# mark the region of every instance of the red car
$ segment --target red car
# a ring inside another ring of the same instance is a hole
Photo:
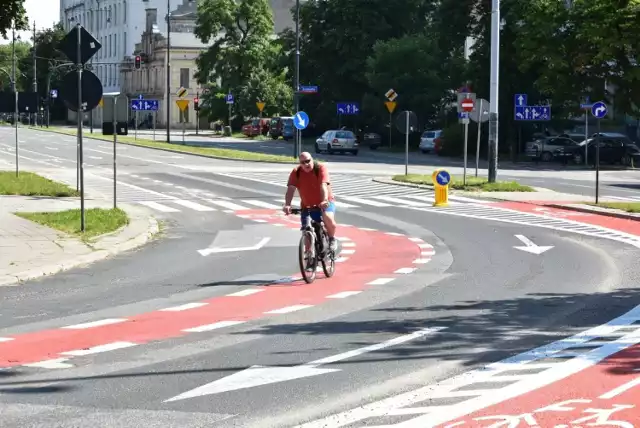
[[[269,125],[270,119],[266,118],[261,119],[254,119],[246,124],[242,128],[242,133],[249,137],[254,137],[260,135],[267,135],[269,129]]]

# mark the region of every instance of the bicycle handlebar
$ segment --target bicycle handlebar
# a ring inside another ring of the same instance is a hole
[[[316,205],[315,205],[313,206],[312,206],[304,208],[292,208],[291,211],[292,214],[300,214],[305,211],[322,211],[322,208]]]

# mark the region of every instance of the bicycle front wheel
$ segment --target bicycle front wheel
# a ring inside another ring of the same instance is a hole
[[[305,231],[300,238],[299,247],[299,266],[302,277],[307,284],[311,283],[315,280],[316,276],[317,263],[318,263],[315,251],[315,245],[314,238],[311,232]]]

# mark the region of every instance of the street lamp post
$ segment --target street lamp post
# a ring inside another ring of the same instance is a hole
[[[50,69],[49,72],[47,76],[47,101],[48,99],[47,106],[47,127],[51,126],[50,125],[50,115],[51,93],[51,87],[50,89],[51,82],[51,78],[54,72],[58,69],[62,67],[68,66],[72,66],[75,64],[68,62],[70,63],[66,63],[60,64]]]
[[[15,22],[14,20],[12,27],[12,87],[14,94],[14,115],[15,137],[15,152],[16,172],[16,176],[20,175],[19,174],[19,166],[18,143],[18,122],[19,118],[18,109],[18,97],[16,77],[16,62],[15,43],[16,39],[15,32]]]
[[[496,181],[498,164],[498,122],[499,84],[499,62],[500,40],[500,0],[492,0],[491,27],[490,69],[490,98],[489,121],[488,143],[489,147],[489,158],[488,181],[492,183]]]

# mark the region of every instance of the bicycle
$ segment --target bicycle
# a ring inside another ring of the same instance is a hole
[[[323,271],[326,277],[332,277],[335,272],[335,252],[329,249],[328,235],[323,221],[317,222],[312,219],[309,215],[301,229],[302,233],[299,245],[299,265],[302,276],[306,283],[310,284],[315,280],[317,267],[319,261],[321,262]],[[301,214],[305,212],[322,212],[322,209],[316,206],[300,209],[296,208],[291,209],[291,214]]]

